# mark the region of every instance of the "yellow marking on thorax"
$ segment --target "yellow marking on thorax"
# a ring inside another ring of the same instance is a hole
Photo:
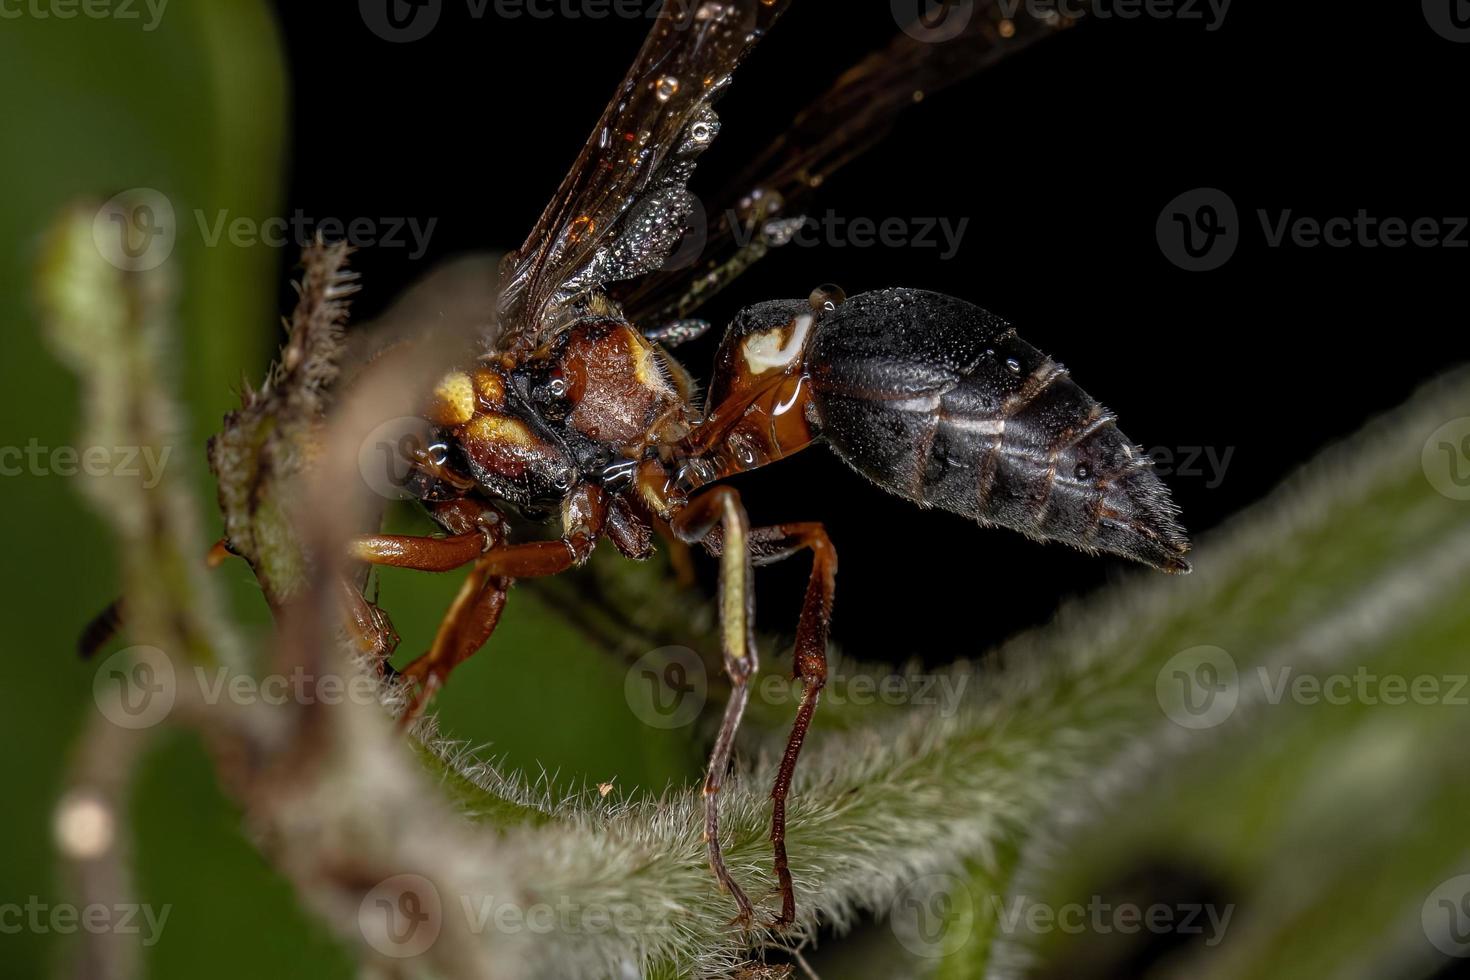
[[[670,386],[659,366],[653,349],[639,338],[631,344],[632,350],[630,351],[634,378],[642,387],[662,393],[669,391]]]

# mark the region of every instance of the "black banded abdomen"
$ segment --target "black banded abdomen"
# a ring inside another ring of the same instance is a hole
[[[1170,571],[1188,570],[1182,557],[1189,547],[1166,489],[1147,458],[1122,435],[1109,412],[1082,390],[1061,366],[1021,339],[1005,321],[971,304],[944,295],[915,290],[895,289],[859,295],[823,315],[806,352],[806,369],[820,432],[844,460],[882,487],[909,499],[1038,538],[1124,555]]]

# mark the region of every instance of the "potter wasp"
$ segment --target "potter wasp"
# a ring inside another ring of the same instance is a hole
[[[1053,30],[1041,21],[1009,21],[981,3],[961,36],[932,44],[910,32],[848,72],[748,169],[720,223],[701,230],[698,264],[675,269],[701,209],[686,185],[721,126],[712,107],[742,60],[776,22],[788,0],[669,1],[572,168],[523,245],[503,259],[494,309],[479,350],[440,378],[423,405],[429,442],[410,454],[406,485],[443,532],[442,536],[366,535],[352,542],[351,557],[364,563],[438,572],[470,568],[428,651],[401,672],[416,691],[411,719],[457,665],[484,646],[496,627],[514,579],[560,574],[584,563],[603,539],[629,559],[648,558],[656,535],[718,554],[721,653],[732,687],[704,781],[706,843],[711,870],[749,923],[754,906],[722,860],[718,801],[756,666],[751,569],[807,551],[813,563],[795,635],[794,664],[803,692],[773,787],[772,840],[783,926],[795,920],[795,902],[785,843],[785,806],[797,760],[824,685],[838,553],[821,523],[809,520],[752,528],[738,492],[722,481],[822,442],[861,475],[895,495],[1040,539],[1125,556],[1167,572],[1186,572],[1188,542],[1148,457],[1121,435],[1113,416],[1074,382],[1065,368],[1021,339],[1007,322],[961,299],[914,289],[884,289],[847,296],[836,286],[820,286],[805,297],[748,305],[727,325],[704,400],[670,350],[710,326],[690,314],[789,234],[796,207],[825,176],[883,133],[903,105]],[[539,519],[559,529],[547,539],[510,542],[511,517]]]

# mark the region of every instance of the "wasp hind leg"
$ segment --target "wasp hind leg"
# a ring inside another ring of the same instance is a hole
[[[800,616],[794,652],[795,674],[803,683],[803,694],[771,793],[773,808],[770,838],[783,909],[772,927],[783,928],[795,920],[794,890],[785,843],[786,803],[798,758],[827,677],[827,644],[835,586],[837,555],[823,526],[818,523],[790,523],[751,530],[737,493],[729,487],[717,487],[695,501],[674,521],[673,531],[688,542],[702,541],[721,555],[720,602],[723,653],[733,689],[711,759],[704,790],[706,802],[706,837],[712,870],[737,901],[742,922],[751,920],[752,906],[725,869],[718,837],[718,795],[738,727],[748,699],[749,682],[758,665],[752,630],[751,562],[770,564],[807,549],[813,553],[813,565]]]
[[[731,876],[725,863],[719,836],[719,795],[729,763],[734,740],[749,696],[749,681],[759,665],[752,629],[751,560],[747,543],[749,531],[748,519],[736,490],[720,485],[693,501],[671,522],[671,529],[685,543],[698,543],[716,531],[722,546],[719,601],[722,655],[732,689],[711,756],[703,789],[705,804],[705,841],[711,870],[723,889],[731,895],[739,910],[736,922],[747,927],[753,919],[752,903]]]
[[[785,844],[786,802],[798,758],[827,678],[827,645],[835,588],[838,556],[822,524],[810,522],[778,525],[752,530],[749,543],[761,565],[777,561],[803,550],[812,551],[812,568],[799,619],[793,656],[795,675],[803,684],[801,700],[771,792],[773,804],[771,839],[783,910],[773,924],[777,929],[790,925],[795,919],[794,889]]]

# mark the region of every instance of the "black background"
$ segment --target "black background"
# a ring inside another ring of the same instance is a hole
[[[1470,212],[1463,189],[1464,88],[1470,48],[1436,35],[1416,2],[1374,5],[1234,4],[1216,31],[1199,20],[1152,18],[1087,22],[912,108],[887,142],[825,183],[809,209],[848,217],[969,219],[959,254],[944,262],[935,248],[789,248],[775,253],[704,310],[719,325],[748,302],[803,295],[827,280],[854,292],[900,284],[959,295],[1015,321],[1024,337],[1067,364],[1082,385],[1116,411],[1133,441],[1184,457],[1196,446],[1232,454],[1217,487],[1209,467],[1166,476],[1196,538],[1264,495],[1295,467],[1468,354],[1463,286],[1470,250],[1462,248],[1268,248],[1256,209],[1306,216],[1449,217]],[[363,250],[355,260],[366,279],[358,316],[377,312],[404,286],[447,255],[518,245],[566,170],[649,27],[647,20],[565,15],[576,0],[557,0],[551,17],[472,17],[464,0],[446,0],[440,24],[422,41],[389,44],[368,30],[355,4],[280,3],[295,93],[288,206],[314,218],[437,218],[428,254],[415,262],[402,247]],[[834,634],[852,656],[946,662],[1048,618],[1060,600],[1134,569],[917,508],[869,486],[823,449],[738,479],[755,521],[825,520],[842,556]],[[711,194],[843,68],[890,38],[897,26],[887,3],[798,2],[748,61],[718,109],[725,127],[694,180],[696,194]],[[1172,197],[1203,185],[1228,192],[1241,213],[1241,247],[1220,270],[1191,274],[1165,260],[1154,223]],[[788,633],[794,623],[807,563],[761,571],[761,625]],[[680,352],[698,377],[708,369],[715,337]]]

